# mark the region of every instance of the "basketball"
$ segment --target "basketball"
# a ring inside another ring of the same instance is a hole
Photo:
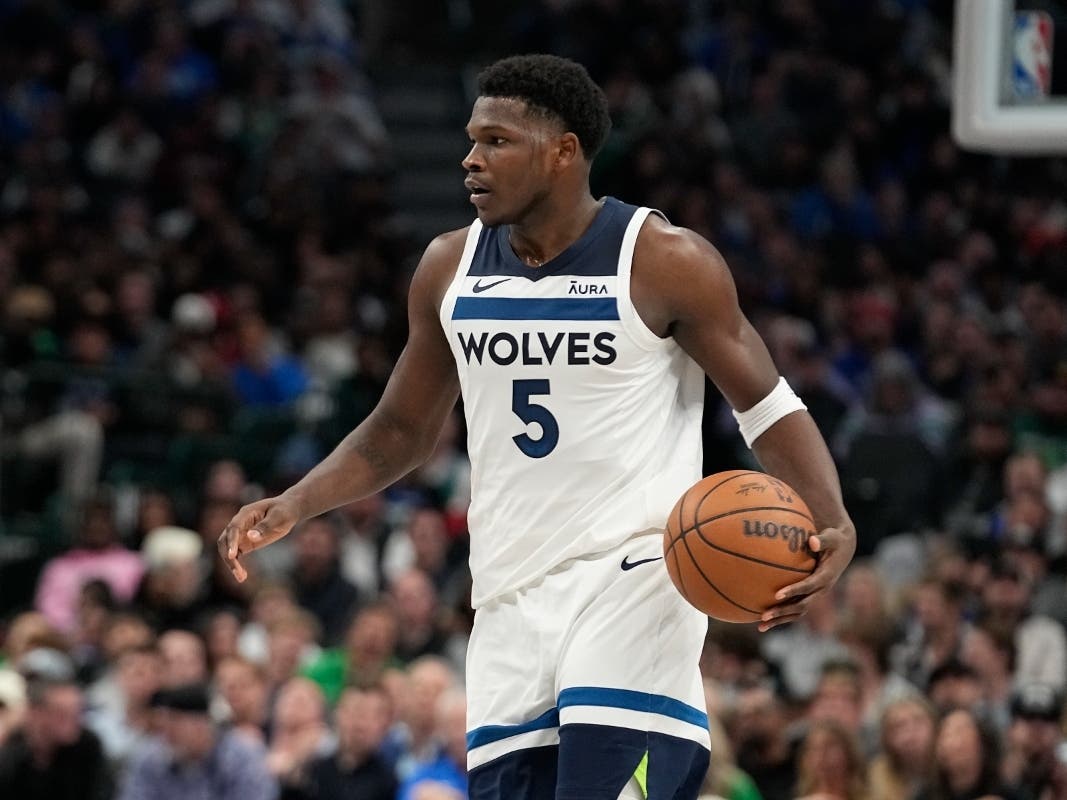
[[[684,493],[670,514],[664,537],[664,558],[672,581],[689,603],[711,617],[728,622],[757,622],[766,609],[776,604],[775,592],[810,575],[817,563],[806,540],[817,532],[810,510],[797,493],[784,482],[758,471],[735,470],[716,473],[701,480]]]

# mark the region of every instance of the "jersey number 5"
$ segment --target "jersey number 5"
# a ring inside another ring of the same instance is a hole
[[[535,439],[525,433],[512,437],[518,448],[526,455],[532,458],[541,458],[549,454],[558,445],[559,429],[556,419],[546,407],[529,401],[532,395],[550,395],[550,383],[548,379],[526,379],[513,381],[512,410],[525,424],[536,423],[541,427],[541,436]]]

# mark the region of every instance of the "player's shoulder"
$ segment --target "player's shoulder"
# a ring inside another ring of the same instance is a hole
[[[657,274],[666,277],[669,273],[681,277],[692,269],[717,271],[727,269],[720,252],[707,239],[691,229],[674,225],[658,214],[653,213],[648,215],[639,233],[634,249],[634,268],[637,273],[653,269]]]
[[[717,303],[735,297],[732,276],[723,258],[709,241],[691,229],[673,225],[658,215],[650,214],[642,226],[636,242],[632,263],[631,296],[640,315],[650,329],[663,335],[679,320],[704,314]]]
[[[459,265],[471,226],[443,233],[435,237],[426,247],[414,275],[411,288],[413,293],[425,293],[436,303],[442,298],[448,286],[451,282]]]
[[[472,226],[468,226],[443,233],[437,236],[427,245],[420,263],[420,269],[424,266],[431,270],[449,266],[456,267],[462,254]]]

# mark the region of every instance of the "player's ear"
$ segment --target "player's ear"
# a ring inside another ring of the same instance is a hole
[[[572,132],[566,132],[557,140],[556,153],[556,166],[560,168],[566,167],[582,156],[582,151],[580,143],[576,135]]]

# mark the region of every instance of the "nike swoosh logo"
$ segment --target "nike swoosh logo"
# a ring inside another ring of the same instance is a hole
[[[659,560],[662,560],[663,556],[644,559],[632,562],[628,561],[628,556],[625,556],[621,564],[621,568],[623,571],[627,571],[643,564]]]
[[[479,279],[475,284],[472,289],[474,293],[480,293],[499,285],[511,279],[509,278],[504,278],[491,284],[482,285]]]

